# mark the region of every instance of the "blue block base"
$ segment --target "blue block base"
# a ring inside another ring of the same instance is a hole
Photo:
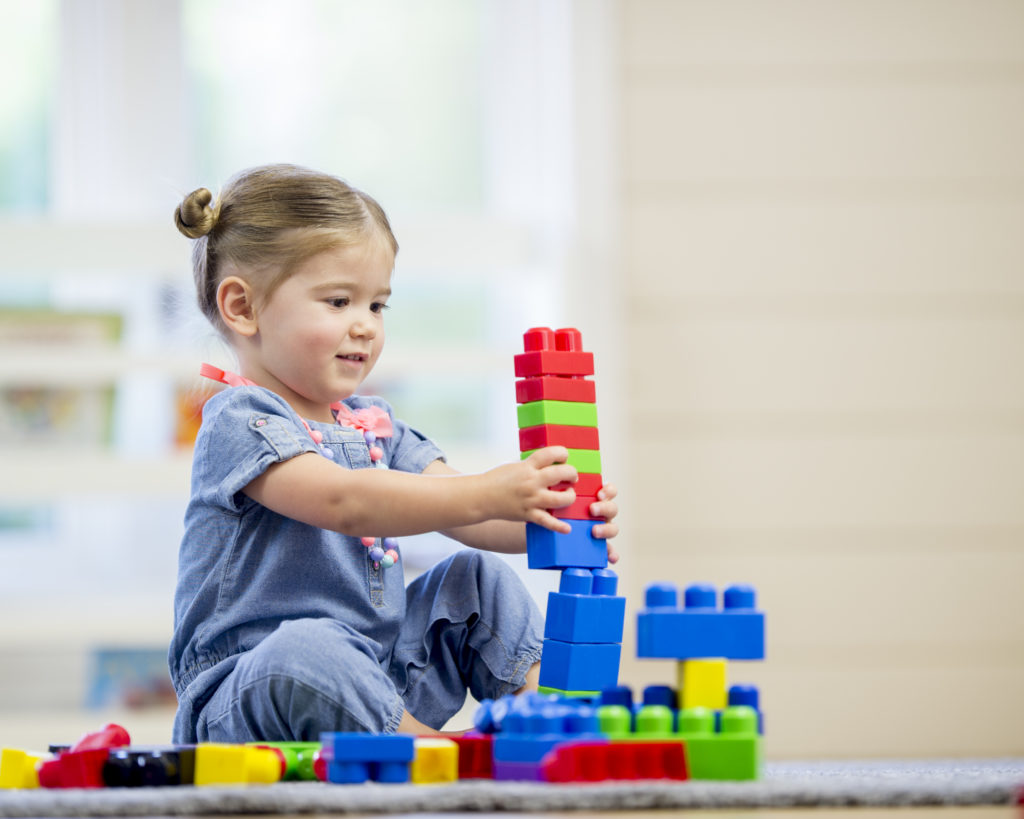
[[[550,592],[548,597],[544,637],[570,643],[621,643],[623,634],[625,605],[625,598],[597,595],[579,595]]]
[[[545,638],[543,645],[539,682],[540,686],[568,691],[599,691],[617,686],[621,647],[619,643],[570,643]]]
[[[572,532],[568,534],[557,533],[535,524],[527,523],[527,541],[528,569],[561,569],[573,567],[584,568],[603,568],[607,566],[607,546],[606,541],[594,538],[591,533],[596,521],[588,520],[565,520],[572,528]]]

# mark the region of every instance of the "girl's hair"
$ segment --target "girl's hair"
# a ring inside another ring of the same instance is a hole
[[[374,199],[335,177],[301,167],[281,164],[257,167],[240,172],[227,182],[215,203],[209,190],[203,187],[187,195],[175,211],[175,223],[180,232],[194,240],[192,261],[199,305],[206,318],[222,333],[226,332],[217,304],[217,290],[229,262],[244,267],[264,300],[288,277],[297,265],[320,252],[373,239],[384,239],[394,254],[399,249],[385,212]]]

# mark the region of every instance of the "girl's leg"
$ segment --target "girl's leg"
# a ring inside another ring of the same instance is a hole
[[[402,701],[373,651],[375,645],[340,623],[325,618],[288,621],[242,657],[202,710],[197,723],[198,741],[236,742],[257,741],[316,741],[322,731],[347,731],[389,733],[396,731],[404,712]]]
[[[534,674],[542,653],[543,616],[515,571],[496,555],[467,548],[454,554],[408,585],[406,618],[390,666],[390,675],[409,712],[421,722],[439,729],[464,705],[467,688],[476,700],[493,699],[529,686],[527,674]]]

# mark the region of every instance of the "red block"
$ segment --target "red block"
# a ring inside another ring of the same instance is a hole
[[[600,450],[599,435],[597,427],[585,427],[551,424],[546,424],[520,429],[519,435],[521,452],[525,452],[543,447],[555,445],[576,449],[591,450]]]
[[[543,779],[552,782],[582,782],[586,781],[663,779],[688,780],[684,746],[681,741],[657,742],[631,742],[582,742],[559,745],[543,758],[541,769]]]
[[[597,518],[590,514],[589,507],[598,499],[593,496],[578,496],[575,501],[568,506],[553,509],[549,510],[554,517],[561,519],[584,520],[592,520],[596,522],[603,522],[603,518]]]
[[[570,488],[574,490],[578,496],[584,496],[595,497],[603,485],[603,479],[600,473],[579,473],[577,482],[573,483],[563,482],[550,487],[553,491],[563,491]]]
[[[91,788],[104,787],[102,770],[112,748],[124,747],[130,745],[130,737],[127,731],[121,726],[112,723],[105,726],[99,731],[86,734],[67,751],[61,752],[56,759],[48,760],[40,764],[38,771],[40,786],[44,788]]]
[[[481,778],[488,779],[494,779],[493,766],[493,735],[470,732],[461,736],[449,736],[458,746],[458,773],[459,779]]]
[[[539,376],[585,376],[595,374],[593,353],[545,350],[519,354],[514,357],[516,377],[529,378]]]
[[[579,403],[596,403],[596,390],[594,382],[583,378],[558,376],[540,376],[520,380],[515,383],[517,403],[521,404],[544,400],[554,400]]]

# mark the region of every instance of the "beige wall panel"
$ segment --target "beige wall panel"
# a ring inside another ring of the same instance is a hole
[[[787,64],[829,63],[894,64],[967,62],[984,64],[1020,59],[1024,6],[1015,0],[935,0],[860,0],[856,2],[805,0],[671,0],[627,0],[621,4],[623,58],[628,66],[664,66],[703,62],[715,63],[732,62]]]
[[[908,185],[927,193],[930,180],[964,179],[974,185],[980,180],[997,192],[1008,187],[1019,194],[1024,168],[1024,80],[1008,85],[949,85],[821,84],[715,86],[669,78],[633,84],[627,89],[623,109],[624,171],[627,190],[700,189],[702,185],[727,192],[722,183],[733,183],[740,191],[768,184],[777,192],[815,194],[815,186],[800,185],[803,179],[825,184],[824,190],[854,191]]]
[[[695,527],[727,526],[740,522],[747,526],[772,528],[780,526],[837,527],[867,523],[878,526],[1020,526],[1024,521],[1024,437],[960,438],[943,439],[870,437],[811,440],[762,439],[688,440],[653,431],[634,435],[633,452],[652,452],[651,458],[636,458],[632,480],[645,487],[644,501],[637,502],[632,512],[649,525],[648,516],[662,516]]]
[[[661,301],[636,306],[636,315],[645,318],[631,333],[635,349],[652,352],[640,359],[628,375],[629,406],[639,422],[670,428],[678,435],[689,437],[807,436],[880,434],[1024,435],[1024,318],[901,317],[893,301],[791,299],[783,301],[750,297],[729,300],[693,296],[674,304]]]
[[[770,660],[783,664],[828,665],[852,661],[863,667],[885,667],[913,662],[928,667],[945,661],[950,653],[970,655],[974,661],[996,664],[1009,657],[1024,658],[1024,597],[1017,592],[1024,572],[1024,552],[986,548],[982,542],[954,553],[903,547],[882,548],[866,538],[858,546],[840,553],[824,532],[818,551],[800,551],[759,543],[754,532],[746,556],[723,556],[688,545],[685,529],[674,541],[643,528],[630,532],[630,540],[659,545],[657,581],[677,584],[681,593],[691,583],[710,582],[721,590],[734,583],[750,583],[758,592],[758,606],[767,613],[767,646]],[[636,612],[643,608],[643,590],[654,578],[650,572],[639,588],[629,590],[628,630],[635,630]]]
[[[740,195],[723,200],[710,193],[705,197],[632,196],[627,214],[629,293],[641,310],[653,303],[696,295],[738,295],[754,299],[769,294],[788,297],[818,295],[881,295],[895,300],[894,306],[915,310],[1015,309],[1024,312],[1024,241],[1019,237],[1024,220],[1024,194],[1015,201],[954,196],[947,199],[887,198],[883,194],[857,199],[836,200],[786,196],[746,199]]]
[[[729,682],[749,682],[760,686],[766,722],[765,754],[768,758],[847,757],[887,757],[1020,755],[1024,750],[1024,709],[1018,708],[1020,690],[1024,690],[1024,668],[1007,663],[995,666],[981,666],[968,657],[949,657],[944,664],[925,669],[915,665],[863,669],[850,662],[832,667],[811,664],[803,667],[781,667],[776,663],[732,663],[729,669]],[[674,684],[676,670],[670,661],[623,661],[621,679],[638,691],[648,684]]]

